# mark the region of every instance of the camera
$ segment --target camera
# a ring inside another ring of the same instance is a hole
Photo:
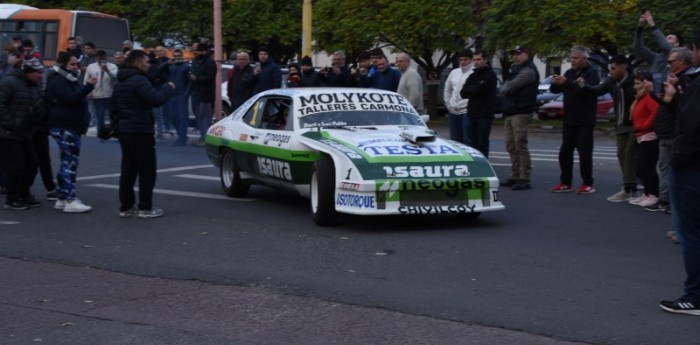
[[[641,14],[645,14],[647,11],[647,9],[643,8],[641,8],[640,11]]]

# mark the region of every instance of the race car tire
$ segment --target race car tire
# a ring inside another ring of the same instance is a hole
[[[230,197],[245,197],[250,188],[250,185],[243,182],[240,176],[240,172],[236,162],[234,150],[224,149],[221,156],[220,167],[220,178],[222,185],[222,187],[226,195]]]
[[[313,220],[318,225],[331,225],[337,220],[337,213],[334,200],[335,192],[335,168],[332,159],[328,156],[323,156],[314,163],[310,187],[310,202]]]

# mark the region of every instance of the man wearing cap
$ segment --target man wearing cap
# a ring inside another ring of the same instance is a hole
[[[505,118],[504,122],[506,146],[511,162],[511,170],[509,179],[500,184],[515,190],[530,190],[531,160],[528,145],[528,126],[535,108],[539,82],[539,73],[531,58],[529,48],[519,45],[510,51],[513,62],[510,68],[509,76],[501,88],[504,98],[503,114]]]
[[[200,134],[200,138],[193,144],[196,146],[205,146],[204,140],[207,132],[212,123],[213,107],[213,103],[215,99],[215,82],[217,70],[217,66],[213,59],[209,55],[209,49],[207,44],[203,43],[198,43],[196,51],[196,56],[192,64],[192,70],[191,79],[193,82],[193,91],[192,98],[193,106],[198,127]]]
[[[282,73],[280,67],[275,63],[273,58],[269,54],[267,46],[261,45],[258,50],[259,65],[254,69],[255,81],[255,85],[253,91],[253,95],[264,91],[281,87],[282,77]]]
[[[587,49],[581,46],[575,46],[571,49],[570,58],[572,68],[566,71],[564,75],[553,75],[550,88],[551,93],[564,93],[564,116],[562,132],[562,141],[558,158],[561,172],[559,184],[551,188],[551,192],[558,193],[573,191],[572,187],[574,156],[574,149],[578,149],[582,184],[576,191],[577,194],[591,194],[596,191],[593,185],[593,152],[594,138],[593,133],[596,121],[597,98],[590,90],[582,87],[586,85],[596,86],[600,81],[597,70],[588,63],[589,55]]]
[[[31,59],[24,62],[21,69],[16,67],[0,80],[0,159],[6,167],[7,179],[7,196],[4,209],[22,210],[42,205],[30,194],[30,188],[34,178],[37,167],[36,156],[32,142],[32,137],[34,133],[34,126],[37,116],[36,110],[39,99],[38,85],[40,85],[43,73],[43,64],[37,59]]]
[[[298,87],[318,87],[323,85],[319,78],[319,73],[314,69],[312,59],[308,56],[304,56],[301,61],[301,80]]]

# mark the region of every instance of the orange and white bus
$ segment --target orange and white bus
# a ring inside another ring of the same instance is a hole
[[[5,4],[0,4],[0,47],[4,47],[7,43],[11,42],[13,36],[19,35],[24,39],[31,39],[47,65],[53,65],[58,52],[67,50],[67,42],[69,37],[75,37],[79,44],[89,42],[95,43],[97,49],[106,51],[109,57],[116,51],[121,50],[123,41],[131,39],[128,21],[123,18],[97,12],[72,10],[50,9],[37,9],[29,6]]]

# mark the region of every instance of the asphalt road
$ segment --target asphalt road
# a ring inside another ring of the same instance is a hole
[[[605,198],[619,189],[619,175],[612,139],[600,134],[596,139],[595,168],[596,195],[552,194],[547,189],[558,182],[558,135],[545,132],[532,134],[533,191],[502,191],[506,211],[483,214],[476,222],[465,222],[452,217],[342,217],[338,227],[313,226],[305,199],[264,188],[252,187],[249,199],[224,198],[215,169],[209,165],[202,148],[158,145],[159,171],[155,203],[167,213],[162,219],[118,219],[117,185],[120,153],[117,142],[98,143],[94,138],[85,138],[79,173],[78,196],[95,209],[88,214],[62,214],[47,206],[27,211],[0,211],[0,250],[0,343],[5,344],[194,344],[566,344],[700,344],[700,329],[697,317],[668,314],[657,308],[658,300],[680,297],[683,275],[679,248],[664,236],[670,228],[670,216],[646,211],[633,205],[608,203]],[[499,176],[507,176],[508,161],[498,128],[494,130],[491,159]]]

